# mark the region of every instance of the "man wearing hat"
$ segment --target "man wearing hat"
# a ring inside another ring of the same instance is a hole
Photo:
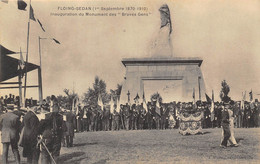
[[[55,96],[52,96],[53,102],[51,108],[52,108],[52,112],[48,113],[45,115],[45,119],[41,120],[39,126],[39,132],[42,136],[42,140],[39,141],[40,144],[42,141],[41,161],[41,163],[45,164],[52,163],[53,158],[57,164],[57,159],[60,154],[61,144],[63,134],[67,129],[64,128],[67,126],[64,126],[63,117],[59,112],[60,111],[59,107],[58,102]]]
[[[27,163],[29,164],[34,163],[32,164],[36,164],[38,163],[40,151],[38,146],[35,145],[37,145],[37,141],[38,131],[39,120],[36,114],[37,110],[37,107],[35,107],[31,109],[25,114],[22,124],[24,129],[22,134],[24,135],[20,137],[22,137],[20,146],[24,147],[23,148],[23,156],[26,157],[27,157]]]
[[[224,136],[221,142],[221,145],[220,146],[224,148],[228,147],[227,146],[227,143],[231,135],[229,123],[229,116],[228,109],[230,108],[229,101],[229,100],[224,99],[224,109],[222,111],[222,117],[221,124],[223,131]]]
[[[1,141],[3,145],[2,158],[2,162],[3,164],[7,164],[8,162],[8,154],[9,146],[10,144],[15,158],[16,163],[20,164],[20,157],[19,153],[18,148],[19,135],[21,127],[20,116],[10,111],[8,111],[8,112],[0,116],[0,129],[2,133],[1,136]]]

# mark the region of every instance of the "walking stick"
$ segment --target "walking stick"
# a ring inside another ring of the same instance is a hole
[[[55,164],[56,164],[56,162],[48,149],[44,142],[41,142],[41,143],[45,148],[50,156],[54,163]]]

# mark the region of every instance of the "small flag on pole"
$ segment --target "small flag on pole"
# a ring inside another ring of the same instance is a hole
[[[214,92],[212,89],[212,95],[211,108],[210,112],[211,110],[211,121],[213,121],[215,117],[214,114]]]
[[[25,10],[27,6],[27,3],[22,0],[17,0],[18,8],[20,10]]]
[[[148,112],[148,109],[147,104],[145,98],[145,93],[143,91],[143,107],[146,112]]]
[[[253,95],[252,88],[250,92],[249,91],[250,102],[254,101],[253,100]]]
[[[117,104],[116,111],[119,113],[120,112],[120,108],[119,97],[117,100]]]
[[[156,108],[155,106],[156,110],[155,110],[158,115],[161,115],[160,110],[159,102],[159,98],[157,98],[156,103]]]
[[[31,5],[30,6],[30,19],[34,21],[36,21],[35,17],[34,16],[34,11]]]
[[[60,44],[60,42],[54,38],[52,39],[58,44]]]
[[[37,20],[38,22],[43,31],[45,32],[45,30],[42,25],[42,24],[39,20],[38,18]]]
[[[100,94],[99,93],[98,100],[98,104],[101,108],[102,111],[103,109],[103,104],[102,99]]]
[[[205,93],[206,99],[209,104],[211,101],[212,101],[209,96]]]
[[[130,105],[130,94],[129,89],[127,94],[128,98],[128,105]]]
[[[193,95],[192,93],[193,101],[193,107],[196,108],[198,108],[196,106],[195,93],[195,89],[193,87]]]
[[[114,103],[112,95],[111,94],[110,107],[110,113],[112,113],[114,109]]]
[[[18,66],[18,70],[22,71],[21,72],[21,77],[23,77],[25,64],[22,54],[21,47],[20,50],[20,58]]]

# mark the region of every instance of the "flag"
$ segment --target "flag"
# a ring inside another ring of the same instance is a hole
[[[22,54],[21,49],[20,47],[20,58],[18,66],[18,69],[21,73],[21,77],[23,77],[25,64]]]
[[[147,104],[145,99],[145,95],[143,91],[143,107],[146,112],[148,112],[148,109]]]
[[[244,105],[246,104],[244,104],[246,97],[246,91],[243,95],[243,91],[242,94],[241,106],[240,106],[242,111],[244,111]]]
[[[18,9],[21,10],[25,10],[27,6],[27,3],[22,0],[17,0]]]
[[[112,113],[114,109],[114,103],[112,95],[111,94],[110,107],[110,113]]]
[[[211,108],[210,113],[211,111],[211,121],[213,121],[215,116],[214,115],[214,92],[212,89],[212,95]]]
[[[53,38],[54,41],[58,44],[59,44],[61,43],[57,40]]]
[[[158,115],[161,115],[160,110],[159,98],[157,98],[156,103],[155,110]]]
[[[100,109],[103,110],[103,104],[101,95],[99,93],[98,99],[98,103],[97,101],[98,105],[102,108]]]
[[[198,108],[196,106],[195,93],[195,89],[193,87],[193,96],[192,94],[193,100],[193,107],[196,108]]]
[[[127,94],[128,98],[128,105],[130,105],[130,94],[129,89]]]
[[[252,88],[250,92],[249,91],[250,102],[254,101],[253,100],[253,95]]]
[[[45,32],[45,30],[42,25],[42,24],[39,20],[38,18],[37,21],[44,32]]]
[[[31,5],[30,6],[30,19],[34,21],[36,21],[35,17],[34,16],[34,11]]]
[[[120,112],[120,108],[119,97],[117,100],[117,104],[116,111],[119,113]]]
[[[208,103],[212,101],[209,96],[205,93],[206,99]]]
[[[7,3],[8,3],[8,0],[1,0],[2,2]]]
[[[139,100],[140,96],[139,98],[138,92],[136,96],[134,99],[135,104],[138,105],[139,105]]]
[[[75,108],[75,114],[78,115],[79,114],[79,110],[78,105],[79,105],[79,101],[78,97],[75,97],[75,104],[74,102]]]

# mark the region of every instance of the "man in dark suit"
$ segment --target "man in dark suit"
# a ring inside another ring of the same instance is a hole
[[[30,164],[37,164],[39,159],[39,152],[40,154],[39,147],[35,145],[37,145],[37,140],[38,132],[39,120],[35,112],[37,112],[37,107],[35,107],[27,112],[24,117],[22,124],[24,129],[22,138],[21,145],[19,145],[23,147],[23,156],[26,157],[27,157],[27,163]]]
[[[15,158],[16,163],[20,164],[20,157],[19,153],[18,148],[19,135],[21,127],[20,117],[12,112],[8,112],[0,116],[0,129],[2,133],[1,138],[1,139],[3,146],[3,151],[2,160],[3,164],[7,164],[8,160],[8,154],[9,146],[10,144]]]
[[[51,154],[57,164],[58,155],[59,156],[60,155],[61,143],[62,137],[64,132],[66,131],[63,120],[63,116],[59,113],[59,106],[57,102],[56,98],[54,98],[54,102],[52,107],[53,111],[53,112],[48,113],[45,115],[45,119],[41,120],[39,126],[39,133],[42,134],[42,139],[43,145],[46,145],[47,148]],[[44,164],[48,164],[53,162],[48,152],[45,147],[45,146],[42,146],[41,157],[41,163]]]
[[[66,116],[66,124],[67,130],[65,134],[66,134],[66,139],[67,147],[72,147],[73,145],[74,130],[76,126],[76,118],[75,114],[72,113],[72,111],[70,111],[65,114]]]

